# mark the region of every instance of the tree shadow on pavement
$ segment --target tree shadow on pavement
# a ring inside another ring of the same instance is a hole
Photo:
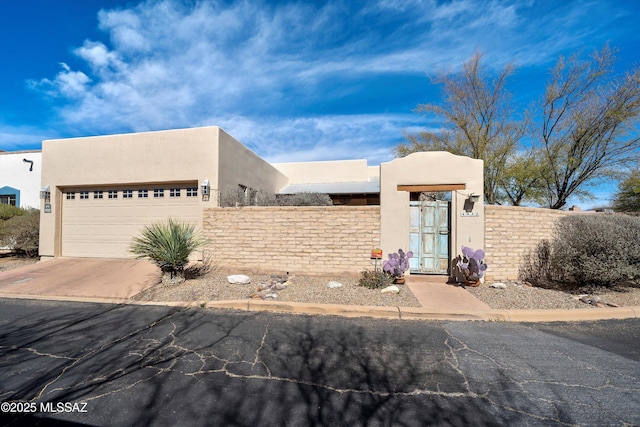
[[[468,390],[463,374],[458,370],[443,328],[406,328],[407,322],[378,321],[373,329],[370,319],[298,316],[199,309],[83,304],[41,303],[9,322],[0,323],[0,400],[30,402],[86,402],[86,413],[4,414],[3,422],[16,424],[62,420],[87,425],[224,425],[247,426],[278,425],[496,425],[496,421],[486,409],[486,400]]]

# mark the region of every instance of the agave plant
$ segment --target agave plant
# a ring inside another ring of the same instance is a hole
[[[413,257],[412,251],[405,252],[400,248],[397,253],[389,254],[388,259],[383,264],[383,271],[397,278],[402,277],[405,271],[409,270],[409,259]]]
[[[483,276],[487,266],[484,262],[485,252],[481,249],[475,250],[466,246],[462,246],[461,250],[463,255],[457,257],[459,266],[465,278],[469,282],[478,282]]]
[[[172,282],[176,279],[184,279],[184,270],[192,253],[205,245],[207,241],[196,229],[195,225],[184,222],[178,222],[170,218],[166,220],[148,225],[143,228],[140,236],[134,237],[129,250],[139,259],[149,259],[160,268],[163,273],[169,275]]]

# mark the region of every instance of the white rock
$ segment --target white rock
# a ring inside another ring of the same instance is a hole
[[[343,284],[339,282],[333,281],[329,281],[328,285],[328,288],[338,288],[343,286]]]
[[[498,289],[506,289],[507,287],[507,285],[503,283],[495,283],[489,286]]]
[[[396,294],[400,292],[400,290],[397,286],[393,285],[386,287],[381,290],[381,293],[396,293]]]
[[[249,284],[251,281],[249,277],[245,275],[231,275],[226,277],[229,283],[234,284]]]

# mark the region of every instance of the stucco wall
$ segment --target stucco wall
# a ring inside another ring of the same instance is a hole
[[[287,177],[248,148],[235,139],[223,130],[220,130],[219,141],[218,189],[222,191],[226,190],[229,186],[234,187],[240,184],[248,188],[269,190],[275,192],[286,185],[288,181]]]
[[[209,178],[212,188],[216,188],[218,172],[218,127],[199,128],[63,139],[43,141],[42,158],[42,186],[50,186],[52,212],[41,214],[40,231],[40,256],[59,256],[61,248],[62,206],[62,190],[66,189],[105,185],[174,182],[199,182]],[[206,201],[199,199],[202,206],[213,205],[215,200]]]
[[[328,161],[310,162],[274,163],[273,166],[287,176],[289,184],[310,183],[362,182],[366,182],[369,176],[379,176],[378,167],[367,167],[367,160],[359,160]]]
[[[40,209],[40,204],[39,195],[41,180],[41,166],[42,152],[34,150],[25,150],[27,151],[5,152],[0,153],[0,188],[9,187],[16,189],[20,191],[19,200],[20,207],[26,208],[30,207]],[[31,164],[23,161],[25,159],[33,161],[33,167],[30,171]]]
[[[457,155],[446,152],[419,152],[381,165],[381,247],[385,253],[395,252],[400,248],[409,248],[409,221],[410,193],[406,191],[398,191],[398,185],[430,185],[465,184],[465,190],[452,191],[451,216],[451,258],[455,257],[463,244],[478,249],[484,246],[484,208],[482,196],[483,192],[483,161]],[[470,193],[479,194],[481,199],[473,205],[474,216],[461,216],[465,202]]]
[[[203,219],[204,233],[210,241],[210,249],[215,266],[225,271],[304,274],[337,276],[342,275],[356,275],[364,269],[373,269],[373,262],[370,258],[371,249],[379,246],[380,208],[376,206],[340,206],[336,207],[255,207],[233,208],[208,208],[204,210]]]
[[[486,262],[488,266],[486,277],[486,282],[513,280],[518,280],[518,271],[521,260],[528,252],[536,247],[540,240],[551,238],[554,224],[558,219],[572,213],[570,212],[550,209],[519,207],[487,205],[485,209],[485,242]]]

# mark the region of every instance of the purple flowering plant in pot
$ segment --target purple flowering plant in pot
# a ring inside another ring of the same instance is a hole
[[[484,263],[485,252],[481,249],[476,250],[462,245],[462,256],[458,255],[457,259],[459,268],[464,276],[466,284],[470,286],[478,286],[481,278],[482,278],[487,268],[487,264]]]
[[[395,278],[394,283],[404,283],[404,272],[409,269],[409,259],[413,257],[412,251],[405,252],[400,248],[397,253],[393,253],[388,255],[388,259],[383,263],[383,271],[388,274],[389,274]]]

